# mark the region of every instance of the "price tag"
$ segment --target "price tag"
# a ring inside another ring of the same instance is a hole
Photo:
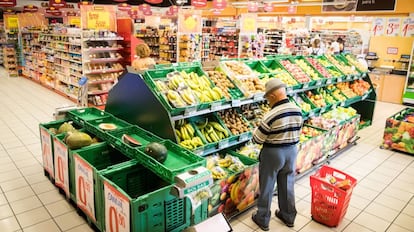
[[[204,153],[204,149],[202,148],[195,150],[194,153],[200,156],[202,156]]]
[[[255,93],[253,97],[254,101],[264,100],[263,99],[264,94],[262,93],[256,93],[256,95]]]
[[[191,116],[195,114],[197,110],[196,106],[189,106],[191,107],[187,107],[185,110],[184,115],[187,116]]]
[[[315,115],[314,111],[310,111],[308,115],[310,117],[314,116]]]
[[[128,198],[121,193],[113,186],[106,181],[104,183],[104,190],[105,212],[105,225],[106,231],[126,232],[130,232],[130,207]]]
[[[325,106],[324,108],[323,106],[320,110],[320,114],[324,113],[326,110]]]
[[[54,155],[55,177],[55,185],[61,188],[65,191],[67,197],[69,197],[69,185],[68,164],[68,150],[66,146],[60,141],[56,138],[54,138]]]
[[[332,83],[332,79],[327,79],[326,84],[328,85]]]
[[[321,85],[322,81],[320,79],[316,81],[316,85],[318,86]]]
[[[42,154],[43,166],[45,170],[49,173],[50,177],[54,178],[53,162],[52,147],[52,141],[51,136],[45,128],[40,128],[41,142]]]
[[[342,101],[339,105],[343,107],[344,105],[345,107],[345,101]]]
[[[240,134],[239,141],[245,141],[249,139],[250,138],[249,133],[245,133],[241,135]]]
[[[239,100],[233,100],[231,105],[233,106],[231,107],[239,107],[241,105],[241,101]]]
[[[309,83],[304,83],[303,85],[303,89],[308,88],[309,87]]]
[[[346,78],[346,80],[352,80],[352,75],[347,75]]]
[[[293,93],[293,91],[292,87],[288,87],[287,89],[286,87],[286,91],[287,95],[292,95]]]
[[[94,190],[93,185],[94,187],[93,172],[91,166],[87,163],[81,158],[80,158],[78,154],[74,154],[75,168],[75,180],[76,184],[75,185],[76,189],[75,190],[76,192],[77,206],[91,218],[96,221],[95,213]]]
[[[220,141],[218,145],[219,149],[227,148],[229,145],[229,140],[227,139],[225,140]]]
[[[216,111],[219,110],[220,106],[221,108],[221,102],[215,102],[211,104],[211,109],[212,111]]]

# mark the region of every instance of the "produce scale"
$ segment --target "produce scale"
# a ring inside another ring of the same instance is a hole
[[[102,231],[117,228],[121,231],[179,231],[221,213],[230,219],[253,206],[258,195],[258,157],[261,147],[251,141],[252,132],[269,108],[263,96],[265,82],[271,78],[279,78],[286,83],[289,99],[301,108],[305,122],[300,139],[296,170],[299,178],[325,163],[355,143],[358,129],[371,125],[376,96],[367,71],[362,68],[351,54],[330,56],[283,56],[257,60],[239,59],[222,60],[212,70],[196,62],[158,66],[141,74],[128,71],[121,75],[120,80],[109,92],[105,111],[91,108],[69,110],[64,119],[40,125],[40,130],[45,174],[50,178],[87,218],[90,223]]]

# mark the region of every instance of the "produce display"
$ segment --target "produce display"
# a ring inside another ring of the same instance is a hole
[[[322,131],[319,130],[309,126],[304,125],[302,128],[302,129],[300,137],[300,141],[301,143],[310,139],[313,137],[315,137],[322,134]]]
[[[307,63],[305,60],[301,59],[295,59],[294,62],[313,80],[316,80],[321,79],[319,75],[313,68],[313,67],[308,64]]]
[[[65,122],[62,124],[57,128],[49,128],[50,133],[53,134],[66,134],[64,138],[63,137],[63,141],[68,147],[68,148],[73,150],[82,148],[98,142],[100,140],[96,137],[94,137],[87,133],[77,130],[72,124],[72,122]]]
[[[335,99],[328,91],[323,88],[320,88],[316,90],[322,95],[322,97],[326,100],[324,101],[328,104],[335,104],[339,101]]]
[[[335,72],[334,70],[327,69],[322,65],[318,62],[318,60],[312,57],[307,57],[306,59],[320,74],[326,78],[330,78],[338,76],[339,75],[333,75],[332,71]]]
[[[349,54],[345,54],[344,57],[347,59],[348,63],[352,64],[353,65],[359,70],[363,72],[367,72],[368,70],[368,68],[356,59],[353,55]]]
[[[349,86],[351,90],[357,94],[357,95],[362,96],[369,91],[370,87],[370,84],[368,82],[361,79],[360,79],[353,81]]]
[[[243,115],[253,126],[253,127],[257,127],[259,125],[260,121],[263,117],[270,109],[269,105],[266,103],[262,102],[262,103],[253,104],[249,104],[241,106],[241,111]]]
[[[204,143],[201,138],[197,135],[195,129],[192,125],[192,124],[185,120],[178,120],[175,125],[175,134],[177,135],[178,143],[181,146],[188,149],[192,150],[196,148],[204,145]]]
[[[293,97],[294,102],[296,102],[296,103],[301,109],[304,113],[309,113],[313,108],[313,107],[310,103],[306,102],[303,98],[296,94]]]
[[[225,156],[221,156],[217,154],[215,154],[206,158],[207,164],[207,169],[209,169],[212,173],[213,179],[217,180],[220,179],[226,178],[229,172],[235,173],[243,171],[246,167],[240,160],[238,157],[230,156],[232,155],[226,154]]]
[[[221,63],[229,73],[228,73],[231,78],[238,77],[251,77],[255,76],[253,72],[250,68],[250,67],[243,63],[244,62],[234,61],[223,61]]]
[[[198,129],[201,133],[201,134],[208,143],[214,143],[229,137],[230,136],[230,132],[220,124],[217,120],[212,117],[208,117],[204,118],[195,120],[195,123]]]
[[[236,152],[239,154],[246,156],[252,159],[258,160],[258,158],[260,151],[262,147],[262,145],[261,144],[257,144],[252,142],[249,142],[239,148]]]
[[[341,90],[342,94],[346,96],[348,98],[353,98],[357,96],[359,96],[351,89],[350,84],[350,82],[340,82],[342,83],[338,83],[337,82],[336,87]]]
[[[164,163],[167,158],[168,152],[167,148],[162,144],[155,142],[151,142],[146,145],[144,152],[148,155],[156,160],[161,163]]]
[[[305,94],[308,98],[315,106],[315,107],[320,108],[325,107],[327,104],[323,95],[315,91],[306,91]]]
[[[184,71],[179,72],[172,72],[167,75],[167,80],[156,80],[155,84],[160,92],[164,93],[168,100],[173,106],[177,108],[209,102],[218,101],[223,98],[221,89],[211,84],[208,78],[204,75],[200,76],[194,72],[187,73]]]
[[[350,66],[341,61],[337,60],[333,55],[329,54],[328,54],[324,56],[334,65],[342,72],[346,75],[357,75],[358,73],[357,71]]]
[[[279,79],[288,86],[291,87],[289,86],[294,86],[298,84],[296,80],[288,73],[284,71],[280,72],[274,75],[274,78],[278,78]]]
[[[235,87],[233,83],[227,78],[226,74],[220,71],[207,71],[207,74],[212,81],[213,81],[216,86],[217,87],[221,89],[224,96],[227,100],[231,99],[231,94],[230,89],[234,89]]]
[[[301,83],[305,83],[310,81],[310,79],[306,74],[298,65],[293,63],[288,60],[279,60],[280,64],[282,64],[285,69],[299,82]]]
[[[300,138],[300,142],[297,156],[296,161],[296,172],[301,173],[305,171],[310,169],[314,164],[314,162],[318,160],[323,156],[323,152],[324,140],[325,137],[322,130],[307,126],[303,126]]]
[[[346,108],[342,107],[338,107],[336,108],[331,110],[319,116],[309,118],[306,122],[306,124],[307,124],[320,128],[328,130],[340,124],[340,123],[353,117],[357,114],[356,110],[351,107]]]
[[[414,109],[406,108],[400,112],[395,116],[387,118],[383,137],[383,147],[389,149],[394,149],[412,154],[414,154]]]
[[[248,122],[243,118],[241,114],[238,113],[236,109],[231,109],[219,112],[218,111],[218,115],[223,121],[226,126],[231,132],[234,135],[238,135],[247,132],[249,132],[251,129]]]
[[[260,80],[258,77],[250,77],[246,78],[243,78],[235,81],[239,84],[238,86],[246,96],[250,96],[253,94],[259,93],[263,93],[265,89],[264,85]]]
[[[341,90],[335,87],[335,85],[329,85],[328,87],[327,85],[327,90],[330,91],[332,96],[340,102],[347,100],[347,98],[342,94]]]

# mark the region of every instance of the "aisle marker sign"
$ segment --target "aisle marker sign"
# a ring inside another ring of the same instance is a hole
[[[129,199],[121,193],[113,186],[108,182],[104,180],[104,187],[105,209],[105,225],[106,231],[111,232],[130,232],[130,210]]]
[[[409,37],[414,36],[414,18],[412,17],[407,17],[409,18],[404,18],[402,21],[401,31],[400,35],[404,37]]]
[[[77,154],[74,155],[75,166],[76,196],[77,206],[81,209],[91,218],[96,222],[95,211],[94,190],[93,185],[94,187],[93,176],[93,170],[91,166],[86,162]]]
[[[47,172],[48,172],[51,178],[54,178],[53,162],[52,149],[52,141],[51,136],[45,128],[40,128],[41,140],[42,154],[43,162],[43,166],[46,171]]]
[[[69,185],[68,164],[68,150],[66,146],[60,141],[56,138],[54,138],[54,152],[55,158],[54,156],[55,174],[55,185],[61,188],[65,191],[67,197],[69,197]]]
[[[401,18],[388,18],[387,26],[385,32],[386,30],[386,35],[391,36],[399,36],[401,23]]]
[[[385,18],[375,18],[373,22],[373,25],[371,29],[373,36],[379,36],[384,34],[385,26]]]

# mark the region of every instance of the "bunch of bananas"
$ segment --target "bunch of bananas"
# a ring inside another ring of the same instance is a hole
[[[204,75],[200,76],[196,73],[194,72],[186,73],[185,71],[181,71],[180,74],[181,76],[184,80],[187,85],[188,86],[193,90],[195,94],[198,98],[200,102],[204,103],[208,102],[217,101],[221,99],[223,97],[221,89],[217,87],[214,87],[208,78]]]
[[[217,180],[219,179],[223,179],[227,177],[228,175],[228,173],[223,169],[220,167],[216,166],[212,169],[209,170],[213,173],[212,174],[213,179]]]
[[[195,136],[195,130],[193,126],[189,123],[184,121],[185,120],[179,120],[176,125],[175,132],[178,138],[179,145],[185,148],[192,150],[200,146],[201,146],[205,145],[199,136]]]
[[[198,127],[200,131],[206,139],[206,141],[210,143],[217,142],[228,137],[229,137],[229,133],[227,129],[221,126],[218,122],[210,121],[206,118],[204,122],[200,123],[197,123],[197,127]]]
[[[218,166],[222,168],[226,168],[234,172],[239,172],[245,169],[245,165],[241,162],[239,158],[230,155],[226,155],[225,158],[219,158],[217,161]]]

